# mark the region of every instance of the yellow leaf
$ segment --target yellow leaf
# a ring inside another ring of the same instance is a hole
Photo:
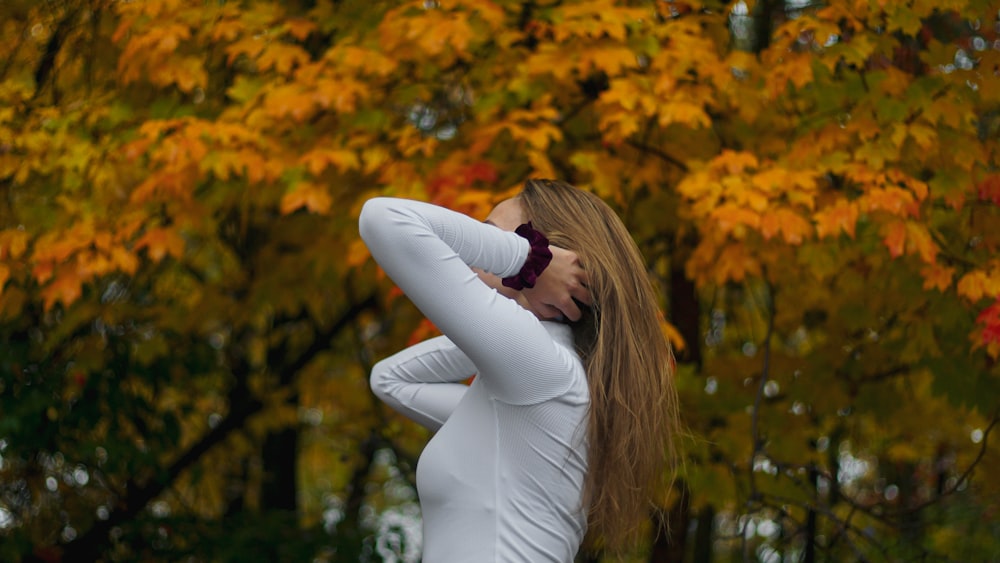
[[[213,24],[210,36],[214,41],[233,41],[244,29],[243,23],[237,19],[224,19],[220,18]]]
[[[599,46],[585,51],[582,55],[581,59],[586,62],[587,66],[599,71],[603,71],[607,76],[612,77],[621,74],[623,69],[631,68],[637,66],[637,59],[635,53],[628,49],[623,47],[618,47],[611,45],[599,45]]]
[[[908,131],[909,134],[920,147],[925,150],[929,150],[936,147],[937,141],[937,134],[935,130],[919,123],[916,123],[909,126]]]
[[[845,199],[838,199],[835,203],[822,209],[814,215],[817,234],[820,238],[839,235],[841,231],[854,239],[859,210],[856,203]]]
[[[321,214],[326,214],[332,205],[332,199],[328,192],[318,185],[310,183],[299,183],[293,191],[287,193],[282,197],[280,208],[282,214],[289,214],[303,207],[311,212]]]
[[[942,292],[946,291],[951,285],[955,271],[955,268],[947,267],[936,263],[925,266],[922,270],[921,273],[924,278],[923,288],[926,290],[937,289]]]
[[[285,43],[269,43],[260,55],[257,62],[259,70],[267,70],[272,68],[280,74],[288,74],[295,68],[309,62],[310,58],[308,53],[299,46]]]
[[[959,281],[957,287],[957,293],[961,296],[966,297],[970,302],[975,303],[984,298],[995,298],[1000,296],[1000,275],[994,275],[992,276],[981,270],[977,270],[965,274]]]
[[[908,247],[911,252],[916,252],[925,263],[932,264],[936,261],[936,257],[938,253],[938,246],[933,240],[926,226],[920,223],[912,221],[908,221],[906,225],[908,243]]]
[[[358,267],[367,262],[370,256],[370,252],[366,244],[361,239],[355,239],[349,245],[346,258],[346,262],[349,267]]]
[[[664,104],[658,109],[658,124],[662,127],[675,123],[692,127],[709,127],[711,124],[711,119],[705,111],[703,105],[695,103],[682,101],[672,101]]]
[[[712,167],[730,175],[738,175],[748,169],[756,169],[759,165],[757,158],[753,153],[745,151],[736,151],[725,149],[712,161]]]
[[[661,330],[664,335],[671,343],[674,349],[679,352],[684,351],[686,347],[686,344],[683,337],[677,328],[660,315],[658,320],[660,324]]]
[[[307,168],[313,176],[318,176],[331,164],[341,173],[358,168],[360,164],[357,154],[353,150],[335,149],[316,149],[304,155],[300,158],[300,163],[305,164]]]
[[[532,176],[540,178],[551,178],[558,177],[551,162],[545,152],[536,150],[527,150],[526,155],[529,163],[533,169]]]
[[[0,233],[0,258],[8,258],[17,259],[21,257],[27,247],[28,235],[27,231],[16,229],[8,229]]]
[[[236,61],[239,56],[244,55],[251,59],[256,59],[267,45],[263,38],[254,36],[250,36],[239,40],[232,44],[226,47],[225,51],[228,56],[227,63],[231,65]]]
[[[131,275],[135,273],[139,264],[138,260],[135,255],[124,248],[120,247],[113,247],[110,252],[111,259],[114,265],[122,271]]]
[[[363,149],[362,153],[363,171],[366,174],[370,174],[378,169],[391,158],[388,152],[383,146],[374,146]]]

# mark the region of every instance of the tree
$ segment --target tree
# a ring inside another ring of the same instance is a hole
[[[1000,172],[996,169],[1000,97],[996,1],[665,2],[453,0],[394,4],[348,0],[211,2],[76,0],[43,3],[5,2],[0,59],[0,329],[7,344],[0,357],[0,526],[3,557],[57,559],[66,552],[110,560],[201,555],[225,560],[278,544],[270,558],[375,558],[392,532],[401,506],[413,506],[412,471],[426,434],[380,407],[367,390],[367,369],[375,359],[433,331],[372,265],[355,229],[359,204],[376,193],[420,198],[482,216],[529,176],[560,177],[599,194],[621,211],[664,289],[665,328],[683,360],[678,376],[693,437],[678,489],[659,502],[675,526],[657,515],[645,553],[664,553],[654,531],[678,549],[693,513],[699,517],[695,538],[713,538],[734,556],[893,559],[949,553],[968,560],[984,557],[997,530],[997,485],[980,476],[999,463],[995,442],[1000,334]]]

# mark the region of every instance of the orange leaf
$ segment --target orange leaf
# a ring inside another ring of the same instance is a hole
[[[737,231],[740,226],[745,225],[756,229],[760,227],[761,218],[759,214],[751,210],[740,206],[729,204],[725,204],[712,211],[711,215],[717,222],[721,231],[726,233]],[[741,235],[740,231],[734,234]]]
[[[183,254],[185,243],[175,229],[171,228],[155,228],[149,230],[137,240],[134,247],[137,252],[146,247],[149,257],[153,260],[157,262],[161,260],[168,254],[179,259]]]
[[[897,258],[904,254],[907,230],[905,222],[896,220],[890,223],[883,228],[883,242],[889,250],[890,254],[893,258]]]
[[[924,279],[923,287],[925,290],[936,289],[942,292],[946,291],[951,285],[955,271],[954,268],[948,267],[935,263],[924,267],[921,272]]]
[[[315,31],[317,27],[315,23],[305,18],[291,18],[285,21],[285,27],[288,33],[300,41],[304,41],[311,33]]]
[[[138,260],[135,255],[124,248],[120,247],[112,247],[110,253],[111,259],[114,265],[124,272],[130,274],[134,274],[138,267]]]
[[[857,203],[840,199],[835,203],[814,214],[814,219],[816,226],[817,235],[821,238],[829,236],[837,236],[842,231],[854,239],[859,212]]]
[[[346,262],[349,267],[357,267],[362,265],[367,262],[370,256],[370,253],[363,240],[357,239],[351,242],[349,246],[346,258]]]
[[[9,229],[0,233],[0,258],[8,258],[17,259],[21,257],[27,246],[28,234],[25,230]]]
[[[919,212],[919,206],[911,192],[893,186],[882,189],[872,189],[858,200],[862,208],[867,212],[883,210],[891,214],[900,216],[907,215],[916,216]]]
[[[9,279],[10,275],[10,267],[6,264],[0,263],[0,294]]]
[[[282,214],[289,214],[303,207],[314,213],[322,214],[326,214],[332,205],[332,199],[328,192],[321,187],[311,183],[300,183],[294,190],[285,194],[282,199],[280,208]]]
[[[794,211],[786,208],[777,210],[774,214],[777,218],[778,227],[786,243],[794,245],[802,244],[805,239],[812,236],[813,230],[811,223]]]
[[[61,267],[58,276],[49,284],[40,291],[44,302],[44,307],[46,311],[50,310],[57,302],[62,302],[64,306],[69,306],[79,298],[82,294],[82,283],[78,273],[75,267]]]

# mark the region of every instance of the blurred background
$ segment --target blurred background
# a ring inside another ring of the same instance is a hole
[[[3,561],[419,561],[421,537],[413,470],[428,433],[382,406],[369,391],[367,373],[375,361],[435,332],[372,262],[357,234],[356,216],[364,200],[382,194],[429,201],[481,217],[530,177],[559,178],[599,194],[621,214],[642,250],[663,298],[664,336],[674,342],[687,436],[675,486],[651,507],[646,540],[635,546],[635,562],[1000,561],[1000,366],[1000,2],[990,0],[529,1],[229,0],[4,0],[0,8],[0,555]],[[599,551],[578,556],[580,562],[605,560]]]

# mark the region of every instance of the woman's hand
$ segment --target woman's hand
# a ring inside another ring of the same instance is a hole
[[[535,311],[544,318],[552,319],[562,316],[572,321],[580,320],[581,313],[578,302],[588,306],[592,304],[590,293],[586,286],[587,282],[586,273],[580,265],[578,257],[574,252],[551,245],[549,247],[553,255],[552,260],[537,280],[534,287],[522,289],[521,293]]]

